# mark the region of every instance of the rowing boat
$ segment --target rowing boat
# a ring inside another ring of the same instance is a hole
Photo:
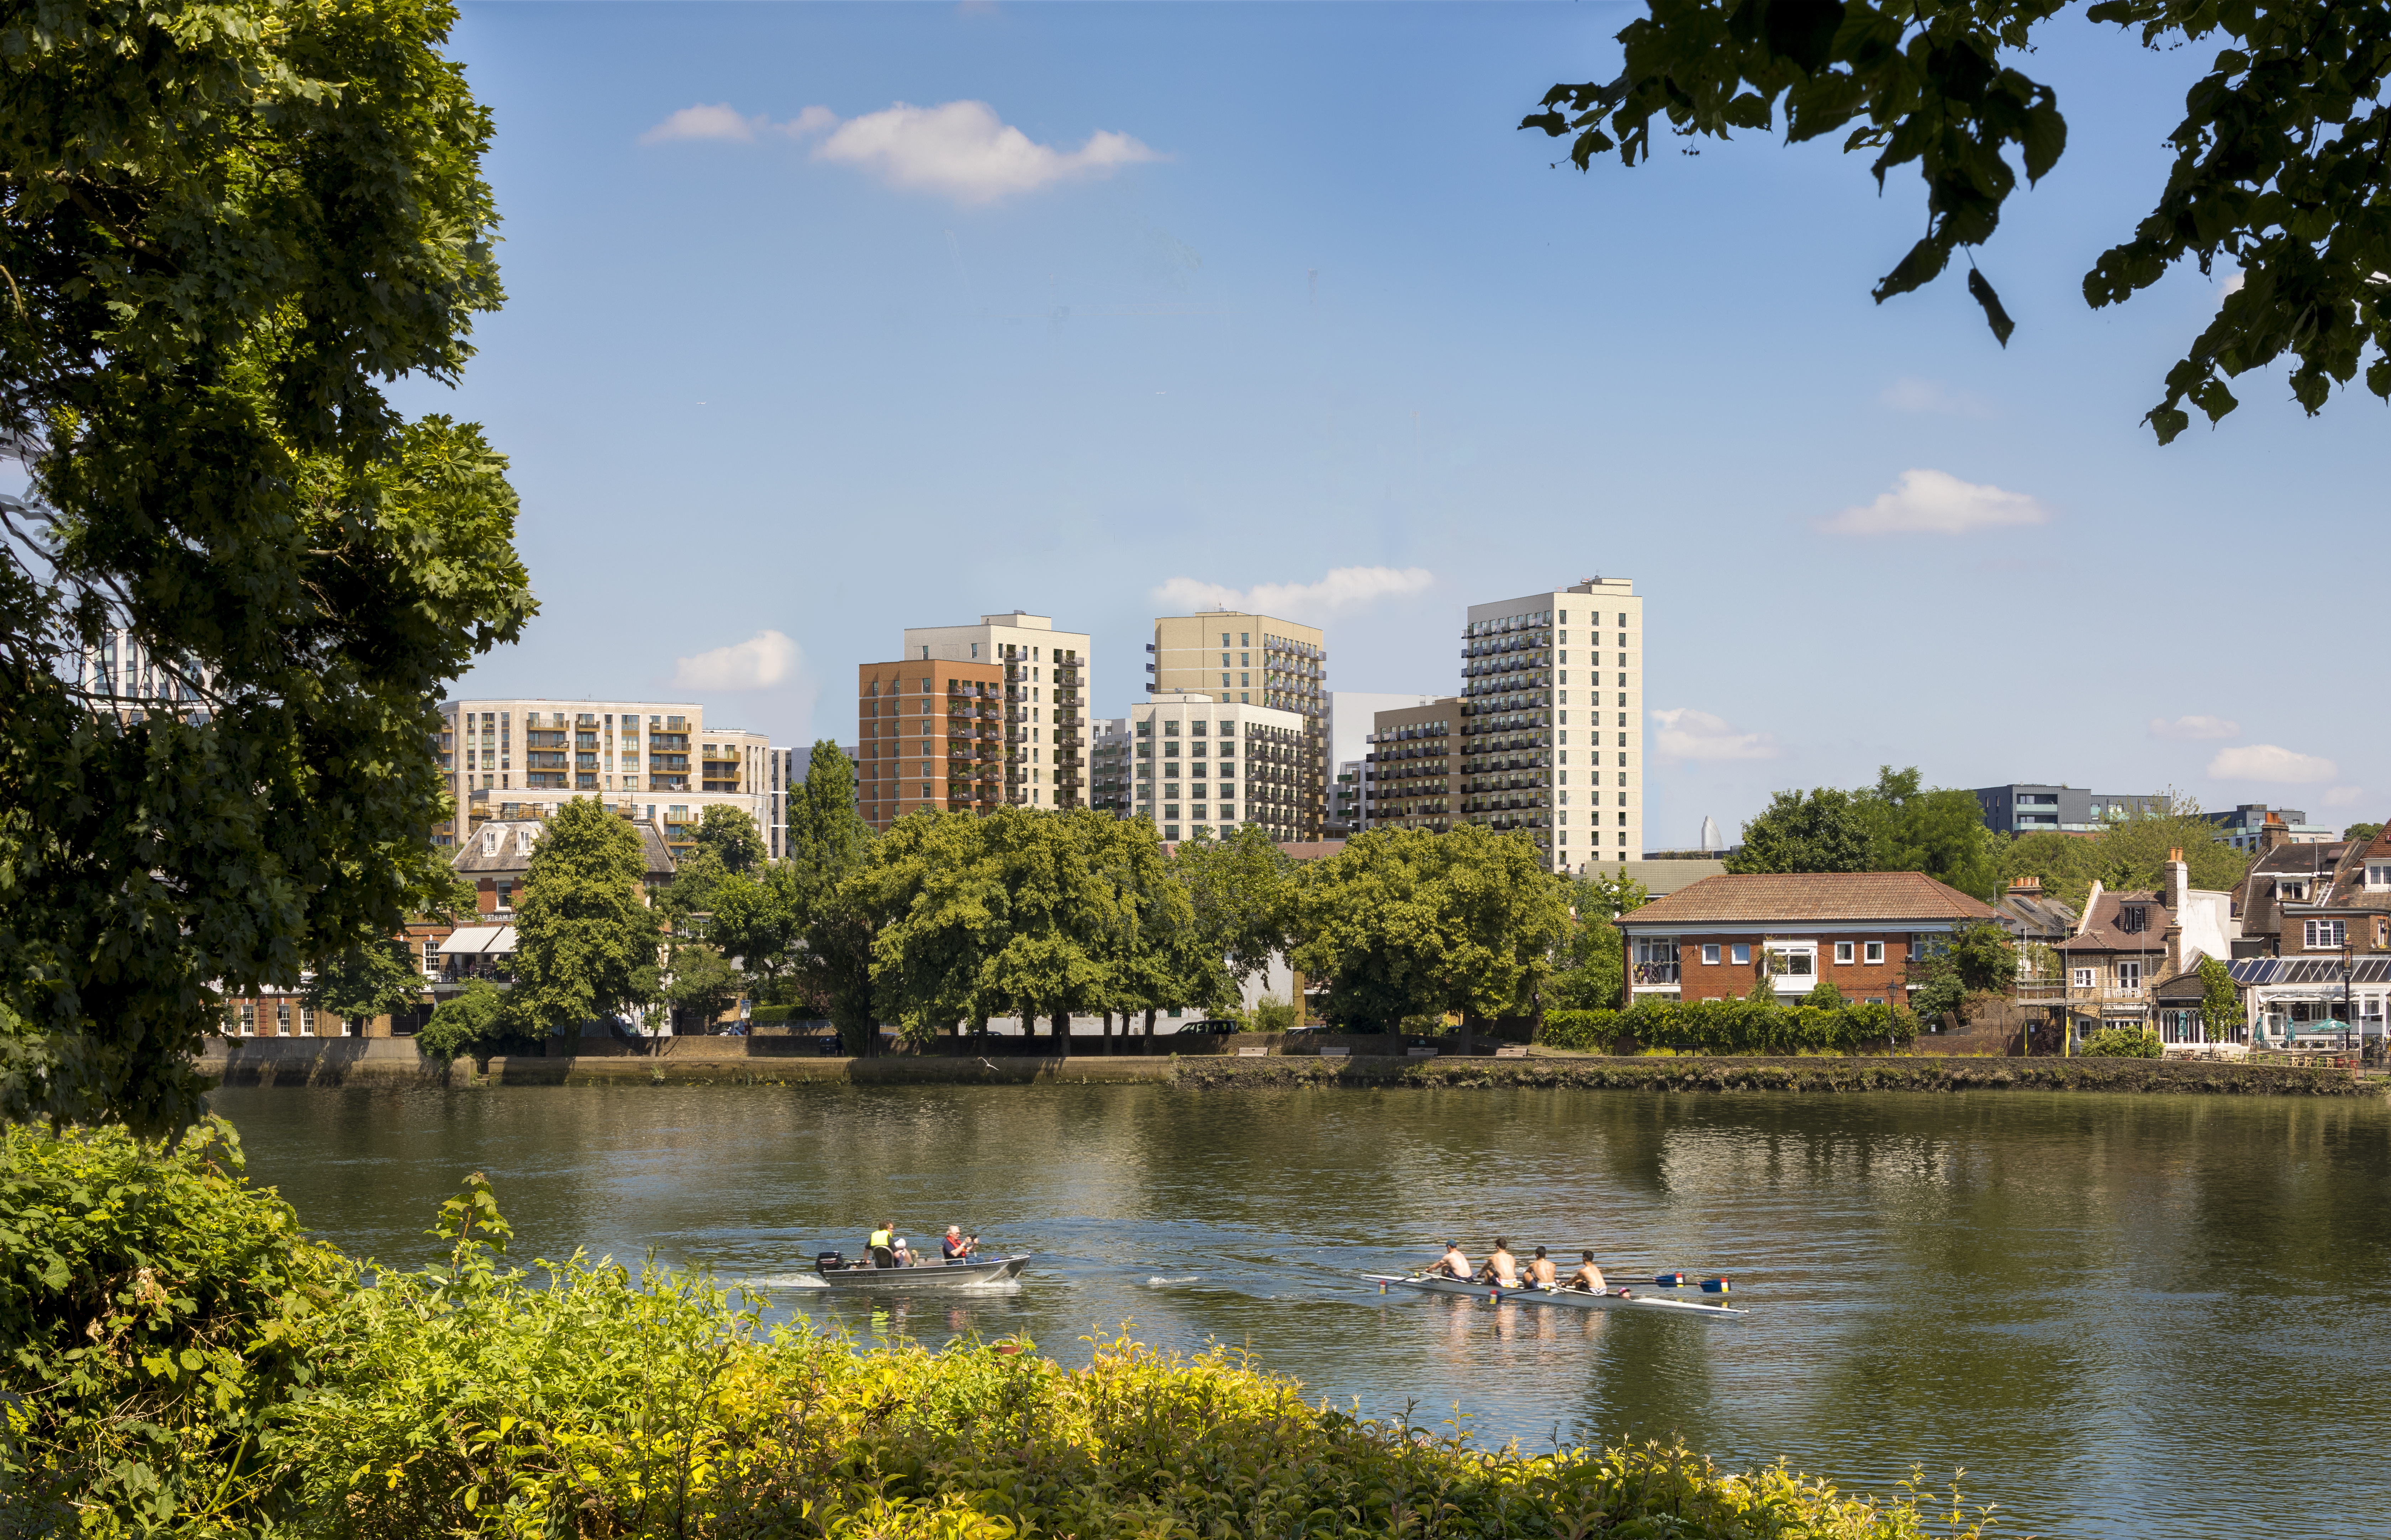
[[[1723,1306],[1636,1294],[1626,1290],[1600,1293],[1583,1290],[1525,1287],[1511,1288],[1449,1278],[1367,1275],[1364,1280],[1379,1284],[1381,1294],[1393,1287],[1419,1292],[1486,1299],[1491,1302],[1524,1302],[1588,1310],[1641,1312],[1689,1315],[1712,1319],[1739,1319],[1750,1313]]]
[[[930,1262],[910,1266],[876,1266],[865,1262],[847,1265],[824,1259],[818,1261],[817,1270],[823,1282],[834,1289],[924,1291],[950,1289],[1015,1279],[1031,1258],[1030,1253],[989,1260],[952,1263]]]

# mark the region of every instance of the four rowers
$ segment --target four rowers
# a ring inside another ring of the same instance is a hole
[[[1544,1247],[1535,1247],[1532,1258],[1523,1267],[1499,1235],[1484,1265],[1474,1268],[1457,1241],[1448,1242],[1444,1254],[1425,1270],[1431,1276],[1516,1289],[1523,1287],[1545,1289],[1560,1288],[1600,1293],[1608,1288],[1591,1249],[1581,1250],[1582,1264],[1564,1280],[1557,1281],[1557,1269]]]

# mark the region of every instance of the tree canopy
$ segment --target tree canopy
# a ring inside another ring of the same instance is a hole
[[[867,893],[852,884],[870,858],[875,837],[856,809],[853,766],[834,742],[824,738],[812,745],[804,780],[788,789],[786,881],[775,890],[781,912],[759,917],[792,938],[788,966],[801,985],[820,1003],[852,1053],[868,1053],[877,1042],[872,972],[877,918],[866,906]],[[760,965],[756,954],[743,951],[752,971]]]
[[[1621,915],[1650,901],[1645,884],[1625,875],[1623,870],[1607,874],[1597,869],[1567,882],[1566,894],[1571,918],[1570,927],[1557,947],[1553,975],[1544,990],[1546,1003],[1553,1008],[1582,1010],[1615,1010],[1623,996],[1624,941],[1613,923]]]
[[[1549,871],[1524,835],[1499,835],[1480,825],[1465,824],[1441,834],[1412,829],[1375,830],[1351,838],[1338,853],[1304,868],[1296,880],[1293,902],[1294,965],[1325,986],[1328,1019],[1392,1028],[1406,1017],[1454,1010],[1466,1020],[1531,1011],[1538,1003],[1537,987],[1553,970],[1553,951],[1570,923],[1560,877]]]
[[[426,831],[448,814],[433,700],[475,654],[516,637],[534,605],[511,540],[517,506],[501,460],[475,428],[435,416],[405,422],[381,393],[398,375],[452,382],[469,356],[472,318],[498,305],[492,197],[479,169],[492,124],[444,48],[453,11],[433,0],[361,6],[162,0],[139,6],[19,6],[0,30],[0,438],[28,464],[31,496],[0,511],[0,778],[11,790],[0,822],[0,1117],[121,1121],[148,1133],[182,1126],[200,1110],[194,1052],[227,994],[297,984],[303,971],[395,932],[407,912],[434,903],[447,875]],[[129,631],[151,667],[98,677],[105,638]]]
[[[1726,861],[1733,873],[1919,871],[1981,899],[1997,898],[2002,885],[1997,837],[1984,823],[1980,804],[1970,790],[1922,788],[1919,770],[1882,766],[1876,785],[1853,792],[1831,788],[1776,793],[1767,810],[1743,827],[1743,847]]]
[[[2183,850],[2191,887],[2227,891],[2242,880],[2252,856],[2232,847],[2225,831],[2201,815],[2197,803],[2171,796],[2163,807],[2110,822],[2100,833],[2091,835],[2042,832],[2019,835],[1997,846],[1998,867],[2004,883],[2020,876],[2034,876],[2059,900],[2081,908],[2095,879],[2107,890],[2165,890],[2166,861],[2172,849]]]
[[[764,863],[768,857],[765,842],[752,817],[742,809],[716,803],[704,809],[694,837],[698,850],[712,856],[724,873],[745,874]]]
[[[319,963],[304,986],[304,997],[311,1007],[346,1020],[366,1020],[416,1004],[423,992],[426,981],[407,955],[406,942],[387,938],[361,943]]]
[[[594,798],[574,798],[549,820],[533,848],[514,924],[518,938],[511,1013],[538,1036],[570,1033],[607,1011],[639,1000],[651,992],[641,977],[653,978],[663,939],[659,916],[643,901],[644,852],[635,829]]]
[[[2188,403],[2216,422],[2238,405],[2225,381],[2289,356],[2291,394],[2311,416],[2366,363],[2366,388],[2391,400],[2391,107],[2382,97],[2391,68],[2391,6],[2377,0],[2211,5],[2178,0],[2096,0],[2086,16],[2136,33],[2152,51],[2215,45],[2208,73],[2187,94],[2184,115],[2166,136],[2175,159],[2153,209],[2084,275],[2082,291],[2093,308],[2122,303],[2189,258],[2206,275],[2221,264],[2242,278],[2165,377],[2163,398],[2145,417],[2163,444],[2189,426]],[[2061,0],[1656,0],[1620,33],[1624,67],[1611,82],[1555,85],[1520,126],[1572,138],[1570,157],[1581,170],[1613,150],[1628,167],[1650,157],[1656,120],[1677,135],[1729,138],[1735,131],[1784,131],[1789,144],[1840,134],[1844,151],[1870,150],[1876,182],[1914,162],[1926,187],[1927,229],[1873,291],[1878,303],[1932,282],[1958,252],[1989,242],[2022,170],[2031,186],[2059,165],[2068,136],[2055,91],[2022,69],[2050,25],[2071,7]],[[2015,326],[1971,254],[1967,283],[2004,347]]]

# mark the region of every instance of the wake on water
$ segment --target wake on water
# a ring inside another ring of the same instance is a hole
[[[1159,1276],[1150,1276],[1146,1281],[1146,1287],[1156,1288],[1177,1287],[1191,1285],[1200,1281],[1202,1275],[1189,1275],[1184,1277],[1170,1278]]]

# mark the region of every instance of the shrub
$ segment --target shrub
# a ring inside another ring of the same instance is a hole
[[[246,1186],[237,1133],[219,1119],[196,1125],[171,1149],[111,1130],[52,1137],[23,1127],[7,1130],[0,1150],[0,1389],[8,1402],[0,1453],[0,1508],[33,1519],[31,1534],[221,1533],[241,1531],[274,1505],[288,1483],[264,1450],[277,1417],[316,1376],[315,1356],[354,1280],[354,1268],[335,1250],[305,1238],[291,1209],[272,1193]]]
[[[1618,1029],[1646,1047],[1709,1055],[1790,1055],[1803,1054],[1849,1054],[1878,1042],[1903,1047],[1916,1039],[1918,1020],[1906,1011],[1881,1003],[1856,1003],[1829,1008],[1806,1003],[1792,1006],[1747,997],[1688,1002],[1648,997],[1619,1016]]]
[[[2163,1056],[2163,1048],[2157,1033],[2146,1028],[2120,1028],[2101,1029],[2086,1041],[2077,1051],[2082,1056],[2159,1058]]]
[[[1301,1024],[1299,1012],[1291,1003],[1267,995],[1260,998],[1243,1022],[1244,1031],[1283,1033],[1296,1029]]]
[[[1614,1010],[1547,1010],[1534,1042],[1558,1047],[1606,1053],[1611,1052],[1622,1032],[1622,1014]]]
[[[438,1005],[416,1039],[420,1053],[445,1064],[460,1055],[483,1056],[505,1043],[519,1042],[536,1049],[539,1042],[511,1008],[511,992],[482,979],[472,979],[459,993]]]
[[[1830,981],[1823,978],[1803,998],[1803,1006],[1825,1009],[1838,1009],[1845,1004],[1845,997],[1837,986]]]
[[[770,1025],[783,1025],[789,1022],[797,1008],[793,1004],[761,1004],[752,1007],[750,1015],[751,1025],[756,1026]]]

